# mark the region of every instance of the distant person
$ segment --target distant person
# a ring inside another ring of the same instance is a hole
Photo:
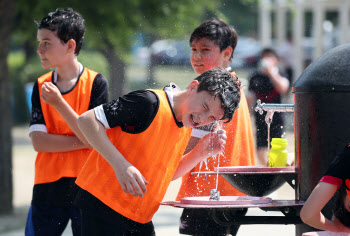
[[[84,18],[70,8],[60,9],[50,13],[38,23],[37,39],[39,44],[37,51],[44,69],[56,68],[38,78],[33,87],[32,100],[32,113],[29,132],[34,149],[38,152],[35,164],[35,177],[32,202],[28,215],[25,235],[41,235],[45,236],[52,235],[61,235],[65,229],[70,219],[73,235],[81,235],[81,219],[79,209],[72,205],[78,188],[74,182],[91,151],[90,146],[83,136],[76,123],[79,115],[95,107],[108,101],[108,84],[106,79],[100,74],[84,67],[79,63],[77,58],[81,48],[85,30]]]
[[[199,75],[214,67],[222,67],[231,73],[233,77],[238,78],[230,66],[235,48],[237,44],[238,35],[234,28],[218,18],[214,18],[204,22],[193,31],[190,38],[191,54],[191,64],[195,72]],[[227,140],[224,153],[220,157],[220,166],[250,166],[255,164],[254,144],[249,111],[245,95],[241,87],[241,99],[239,106],[232,119],[229,123],[224,123],[222,127],[227,133]],[[180,234],[206,235],[225,235],[229,233],[236,236],[239,226],[223,226],[216,223],[210,215],[211,210],[205,209],[184,209],[180,221],[180,230]],[[199,164],[189,171],[186,175],[182,177],[182,184],[176,199],[179,200],[184,197],[205,196],[210,196],[210,190],[216,188],[216,175],[201,176],[195,175],[191,175],[192,172],[211,170],[218,166],[218,158],[213,155],[206,160],[206,164]],[[209,126],[192,129],[191,139],[186,149],[186,153],[192,150],[202,137],[210,132],[214,124]],[[221,196],[246,196],[233,187],[221,176],[219,176],[218,187]],[[246,210],[232,210],[231,213],[238,216],[245,215]]]
[[[335,232],[350,233],[350,173],[349,169],[350,165],[350,145],[347,145],[342,153],[336,156],[325,174],[314,189],[304,205],[300,213],[300,216],[303,222],[315,228],[328,231]],[[337,191],[338,193],[335,208],[333,212],[333,216],[331,220],[325,218],[321,211],[333,196]]]
[[[257,99],[260,99],[262,103],[281,103],[281,97],[289,91],[290,82],[284,74],[279,69],[280,62],[277,53],[272,49],[266,48],[261,51],[261,57],[258,70],[253,73],[250,77],[247,97],[250,109],[256,105]],[[268,159],[268,152],[270,147],[268,147],[268,135],[267,124],[265,120],[266,112],[261,115],[257,112],[253,112],[255,118],[256,130],[257,157],[261,165],[267,165]],[[283,113],[275,112],[273,118],[270,129],[270,142],[272,138],[280,138],[283,133]]]
[[[238,105],[240,98],[240,82],[224,69],[215,68],[202,74],[192,81],[184,91],[167,92],[162,90],[140,90],[132,92],[116,100],[87,112],[80,116],[78,124],[86,138],[94,149],[78,177],[76,182],[81,189],[76,199],[76,204],[82,209],[82,235],[155,235],[152,219],[162,200],[171,181],[186,173],[201,160],[208,157],[209,153],[216,154],[223,151],[226,140],[226,134],[225,130],[218,130],[205,136],[194,150],[183,156],[192,128],[208,124],[217,120],[230,121]]]

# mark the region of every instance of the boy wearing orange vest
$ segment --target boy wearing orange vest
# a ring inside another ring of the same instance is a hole
[[[154,235],[155,231],[151,220],[158,208],[172,179],[176,179],[186,173],[202,159],[223,151],[226,138],[225,131],[219,130],[205,136],[193,151],[183,156],[192,128],[208,124],[217,120],[229,121],[237,107],[240,99],[240,82],[224,69],[220,68],[214,68],[197,77],[184,91],[168,92],[161,90],[141,90],[130,93],[114,101],[87,112],[79,117],[78,124],[86,138],[94,149],[78,177],[76,182],[81,189],[76,198],[76,203],[82,210],[82,235]]]
[[[38,24],[37,39],[39,43],[37,51],[40,57],[43,69],[57,68],[38,78],[33,88],[32,101],[32,114],[29,131],[34,149],[38,152],[35,164],[35,178],[32,202],[28,215],[25,235],[61,235],[69,221],[72,221],[72,230],[74,235],[81,235],[81,219],[79,209],[73,206],[73,201],[77,192],[78,188],[75,184],[75,180],[91,151],[90,146],[76,124],[79,115],[95,107],[108,101],[108,84],[106,79],[100,74],[84,67],[78,62],[77,57],[81,48],[85,30],[84,20],[80,14],[70,9],[58,9],[42,19]]]
[[[254,144],[249,111],[246,98],[243,89],[241,89],[241,98],[239,106],[232,119],[229,123],[223,124],[223,128],[227,133],[227,140],[224,153],[218,157],[212,156],[206,160],[206,165],[199,164],[183,176],[181,186],[177,198],[179,200],[184,197],[205,196],[210,196],[210,190],[216,188],[216,175],[202,176],[204,175],[191,175],[190,172],[195,172],[211,170],[218,166],[218,158],[220,158],[220,166],[248,166],[255,165]],[[238,36],[234,28],[218,18],[213,18],[204,22],[193,31],[190,38],[191,54],[191,65],[197,74],[201,74],[205,71],[215,67],[222,67],[231,72],[232,76],[237,77],[234,71],[232,71],[230,66],[232,59],[234,50],[237,44]],[[239,226],[222,226],[217,224],[212,218],[210,214],[210,210],[204,209],[184,209],[180,221],[180,233],[184,234],[199,235],[225,235],[230,232],[234,236],[238,230]],[[217,188],[220,192],[220,196],[244,196],[244,194],[234,188],[220,175]],[[192,136],[186,149],[186,152],[192,150],[202,137],[210,131],[210,126],[197,128],[192,130]],[[244,215],[246,211],[232,210],[231,214]]]

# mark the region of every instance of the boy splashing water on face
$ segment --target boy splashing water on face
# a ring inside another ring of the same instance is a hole
[[[218,120],[230,121],[240,99],[240,82],[224,69],[215,68],[204,73],[191,82],[185,91],[167,92],[160,90],[141,90],[132,92],[116,100],[87,112],[78,119],[78,125],[91,145],[95,149],[89,157],[76,182],[81,188],[75,203],[82,209],[82,235],[138,235],[146,236],[155,234],[152,219],[162,200],[171,181],[186,173],[201,160],[208,157],[208,153],[216,154],[223,151],[226,140],[226,134],[225,130],[219,130],[213,134],[204,136],[195,149],[183,156],[192,128],[205,125]]]

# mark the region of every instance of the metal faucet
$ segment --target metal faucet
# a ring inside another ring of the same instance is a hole
[[[262,115],[263,113],[263,111],[267,111],[267,116],[266,114],[265,120],[267,124],[271,124],[274,113],[275,112],[294,112],[294,104],[277,104],[269,103],[267,104],[263,103],[262,104],[260,98],[259,100],[258,98],[256,107],[253,109],[257,112]]]

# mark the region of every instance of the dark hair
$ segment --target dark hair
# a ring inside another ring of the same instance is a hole
[[[85,23],[83,18],[80,14],[76,12],[71,8],[67,8],[65,9],[58,9],[57,8],[55,12],[51,12],[46,16],[39,22],[35,21],[38,25],[38,29],[47,29],[51,31],[57,31],[57,35],[59,39],[65,43],[67,43],[69,39],[74,39],[76,43],[75,54],[78,55],[82,46],[82,44],[85,32]]]
[[[345,226],[348,227],[350,227],[350,212],[347,211],[344,205],[344,201],[347,196],[348,196],[346,191],[345,184],[343,184],[338,191],[338,196],[337,196],[333,215]]]
[[[261,58],[263,57],[267,54],[273,54],[276,58],[280,58],[279,57],[277,53],[274,49],[270,48],[264,48],[261,52]]]
[[[203,91],[207,91],[212,96],[220,98],[222,105],[224,109],[224,114],[221,120],[226,120],[225,124],[231,121],[233,115],[235,111],[239,105],[241,94],[240,95],[241,84],[237,77],[232,76],[230,72],[223,68],[213,68],[206,71],[200,75],[195,79],[200,82],[198,87],[197,92]]]
[[[234,27],[227,24],[222,20],[217,18],[213,18],[209,20],[204,22],[193,31],[190,38],[190,46],[194,40],[203,38],[207,38],[213,41],[214,41],[215,44],[219,46],[221,51],[225,49],[229,46],[233,47],[232,48],[232,53],[230,59],[232,59],[234,50],[235,50],[237,44],[238,36],[238,35]]]

